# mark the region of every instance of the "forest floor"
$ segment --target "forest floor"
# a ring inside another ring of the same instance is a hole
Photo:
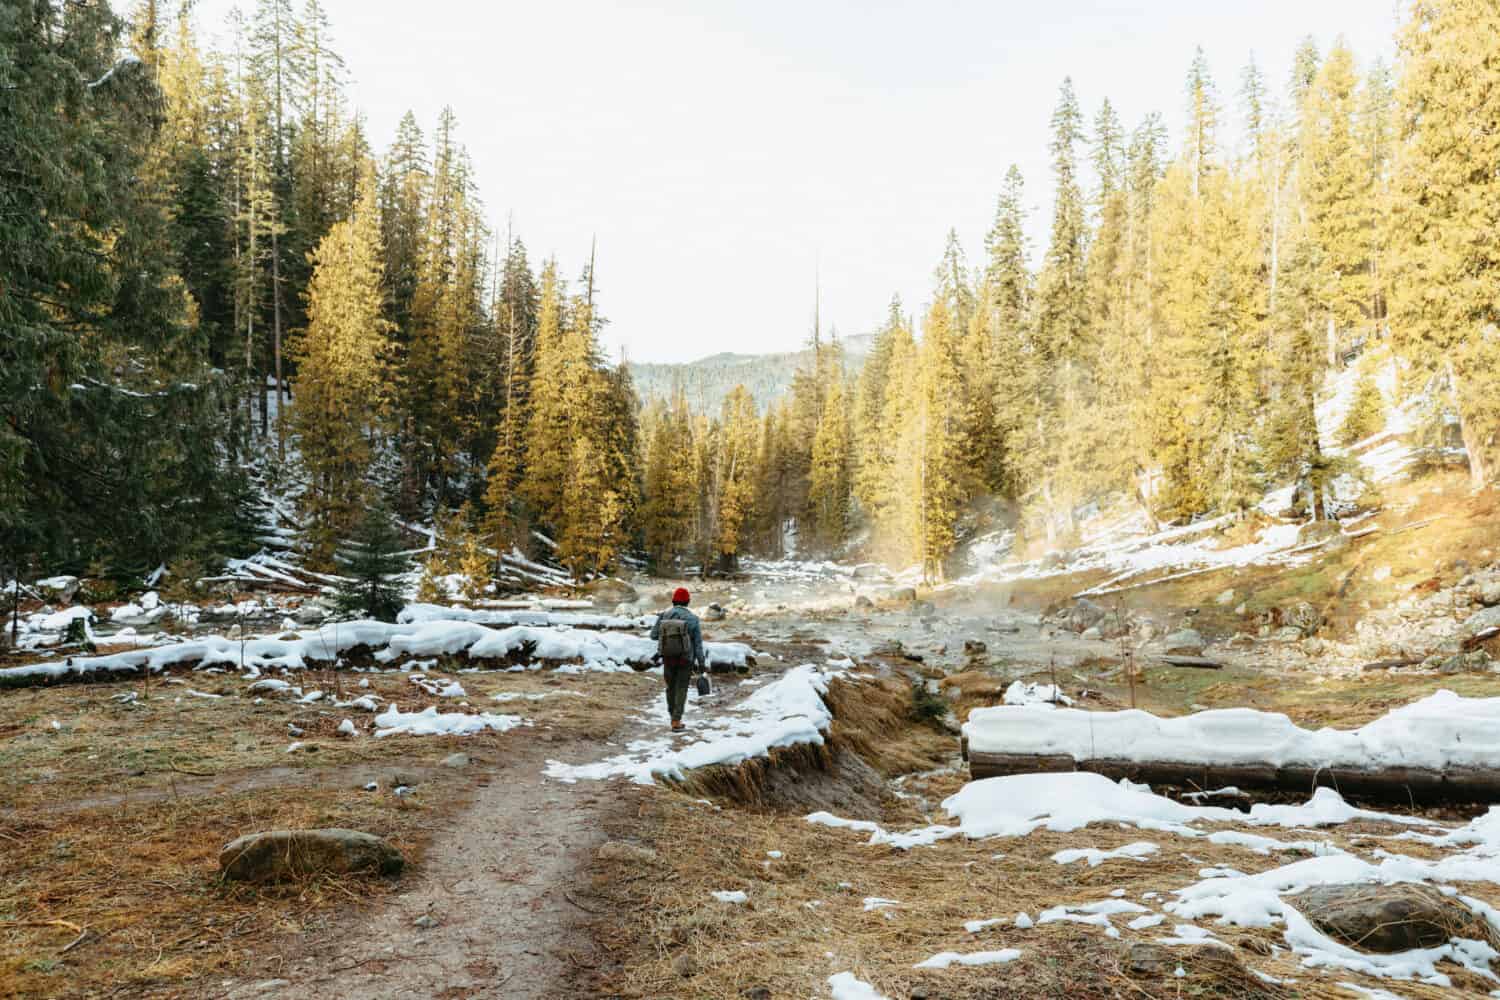
[[[1251,875],[1318,855],[1439,862],[1446,849],[1401,834],[1455,829],[1478,810],[1394,808],[1396,816],[1258,832],[1260,848],[1246,846],[1241,825],[1214,820],[1199,827],[1236,835],[1216,842],[1100,822],[1075,830],[902,846],[873,841],[869,831],[923,830],[945,821],[940,803],[968,782],[954,731],[913,688],[936,688],[956,717],[999,702],[1015,680],[1057,684],[1088,709],[1146,708],[1162,716],[1237,705],[1283,712],[1303,726],[1356,726],[1444,687],[1466,696],[1500,696],[1500,675],[1415,669],[1372,673],[1320,670],[1318,657],[1255,646],[1214,671],[1148,665],[1130,684],[1115,644],[1050,631],[1040,616],[1097,579],[1049,580],[858,605],[848,584],[795,586],[753,580],[702,585],[694,604],[728,603],[729,620],[705,623],[708,638],[747,642],[759,652],[749,676],[720,675],[712,698],[690,703],[687,735],[667,733],[658,677],[649,673],[471,670],[460,655],[422,664],[429,682],[460,684],[463,695],[437,695],[397,667],[361,672],[308,670],[286,677],[329,697],[257,696],[235,671],[175,670],[153,678],[0,690],[0,997],[178,997],[339,996],[712,998],[1293,997],[1485,996],[1500,983],[1447,960],[1427,983],[1359,967],[1307,968],[1274,927],[1228,927],[1167,915],[1160,903],[1215,872]],[[1170,628],[1190,621],[1213,641],[1246,628],[1247,614],[1215,599],[1228,586],[1250,604],[1309,598],[1329,608],[1328,642],[1344,641],[1360,617],[1458,583],[1484,548],[1482,498],[1443,492],[1386,517],[1385,529],[1312,563],[1235,569],[1131,590],[1130,607]],[[221,882],[219,847],[250,830],[324,827],[360,828],[390,839],[410,862],[401,878],[322,877],[269,889]],[[826,676],[824,742],[782,745],[738,763],[687,769],[680,780],[631,781],[642,761],[744,737],[717,727],[804,665]],[[412,709],[516,713],[530,724],[467,736],[412,736],[338,735],[354,694]],[[1059,850],[1107,852],[1149,840],[1150,854],[1060,863]],[[913,968],[946,952],[987,954],[992,964]],[[1464,883],[1463,892],[1500,906],[1498,882]],[[856,830],[807,822],[817,812],[865,825]]]

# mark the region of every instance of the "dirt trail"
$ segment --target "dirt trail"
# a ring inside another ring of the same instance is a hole
[[[504,998],[512,1000],[589,994],[577,984],[598,962],[585,923],[591,918],[584,870],[602,839],[610,812],[627,806],[618,790],[595,784],[565,785],[542,777],[543,759],[559,752],[585,753],[587,748],[545,744],[517,749],[501,763],[473,760],[479,781],[474,800],[428,848],[412,883],[368,915],[346,922],[322,939],[307,940],[275,980],[239,983],[221,996],[346,996],[372,1000],[421,997]]]

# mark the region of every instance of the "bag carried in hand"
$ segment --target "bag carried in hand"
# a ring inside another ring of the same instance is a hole
[[[697,694],[701,697],[711,694],[711,689],[709,679],[706,673],[699,673],[696,679]]]
[[[675,618],[664,618],[659,621],[659,653],[663,658],[686,659],[692,657],[692,643],[687,621]]]

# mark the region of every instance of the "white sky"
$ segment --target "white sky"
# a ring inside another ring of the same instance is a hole
[[[893,291],[913,310],[926,300],[948,228],[956,227],[972,263],[978,261],[1005,170],[1015,161],[1027,180],[1034,259],[1044,244],[1049,210],[1048,123],[1062,77],[1071,75],[1088,120],[1107,95],[1129,130],[1147,111],[1160,111],[1176,135],[1183,116],[1183,80],[1195,46],[1201,43],[1231,111],[1241,70],[1251,51],[1280,93],[1296,42],[1311,33],[1322,51],[1342,32],[1361,61],[1393,52],[1396,0],[1035,0],[658,0],[650,5],[609,0],[545,0],[526,4],[429,0],[323,0],[351,76],[353,102],[367,114],[372,141],[383,153],[404,110],[412,109],[429,137],[442,105],[454,106],[492,222],[503,232],[508,212],[535,261],[555,253],[568,277],[577,277],[597,233],[599,303],[608,319],[607,346],[642,361],[689,360],[719,351],[794,350],[810,331],[815,270],[821,272],[824,323],[846,334],[868,332],[880,322]],[[199,0],[198,19],[210,38],[224,31],[232,0]]]

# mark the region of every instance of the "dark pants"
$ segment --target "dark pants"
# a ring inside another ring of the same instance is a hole
[[[670,716],[673,721],[681,721],[687,699],[688,689],[692,679],[692,662],[686,659],[666,658],[664,662],[664,675],[666,686],[666,697]]]

